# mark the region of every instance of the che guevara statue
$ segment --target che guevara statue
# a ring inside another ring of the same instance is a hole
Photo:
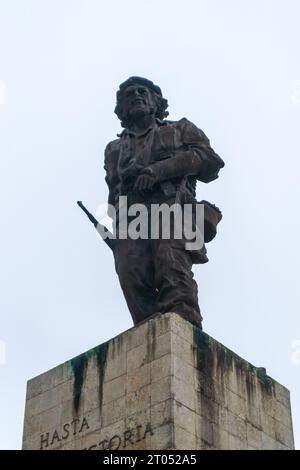
[[[220,169],[224,166],[224,162],[211,148],[209,140],[203,132],[186,118],[175,121],[166,120],[168,103],[162,95],[161,89],[150,80],[135,76],[122,83],[117,91],[115,112],[124,129],[116,140],[111,141],[106,147],[104,168],[106,172],[106,181],[109,191],[108,202],[118,215],[120,197],[127,197],[128,208],[133,204],[142,203],[148,208],[155,204],[196,204],[196,181],[207,183],[217,178]],[[208,262],[205,245],[197,250],[188,250],[184,238],[179,239],[173,236],[166,238],[160,236],[153,239],[150,234],[147,238],[134,238],[116,239],[112,245],[116,270],[134,325],[157,313],[175,312],[200,328],[202,319],[198,303],[198,292],[197,285],[193,277],[192,264]],[[221,213],[217,207],[203,200],[204,210],[204,241],[208,242],[216,235],[216,227],[221,218]]]

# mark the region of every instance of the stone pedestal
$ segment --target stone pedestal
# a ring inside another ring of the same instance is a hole
[[[94,450],[111,449],[145,449],[149,450],[168,449],[294,449],[289,391],[267,375],[263,368],[256,368],[174,313],[159,315],[103,344],[29,381],[27,391],[23,444],[23,449],[89,449]]]

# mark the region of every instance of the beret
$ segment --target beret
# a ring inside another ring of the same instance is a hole
[[[117,93],[117,99],[119,99],[123,91],[129,86],[136,84],[140,84],[152,90],[160,96],[162,96],[162,93],[160,87],[154,84],[152,81],[142,77],[137,76],[133,76],[129,78],[119,86],[119,89]]]

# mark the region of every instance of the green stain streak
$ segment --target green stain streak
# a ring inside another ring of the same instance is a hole
[[[147,335],[147,351],[146,362],[150,362],[154,360],[155,353],[156,347],[156,334],[157,336],[156,329],[156,325],[155,320],[150,320],[148,324]]]
[[[73,394],[73,400],[74,408],[77,414],[79,408],[82,389],[88,361],[88,357],[87,353],[84,353],[76,357],[71,360],[71,365],[74,377]]]
[[[103,396],[103,393],[104,377],[107,358],[109,343],[107,342],[95,348],[99,378],[99,401],[100,415],[102,411]]]
[[[213,355],[212,342],[211,338],[205,333],[195,326],[193,326],[193,338],[194,346],[196,350],[196,366],[198,370],[209,373],[213,366],[214,359]]]
[[[270,395],[274,394],[275,381],[267,375],[265,369],[263,368],[256,367],[244,360],[239,356],[216,341],[198,328],[194,326],[193,329],[193,334],[194,346],[196,350],[196,359],[197,369],[208,376],[213,377],[214,371],[214,364],[222,376],[226,373],[226,369],[231,368],[231,370],[235,364],[235,368],[246,381],[246,386],[249,397],[253,397],[254,391],[254,385],[253,378],[256,377],[262,389],[262,391]]]
[[[260,384],[263,389],[265,390],[267,394],[272,395],[275,393],[275,383],[271,377],[270,377],[266,374],[266,370],[263,368],[258,368],[257,371],[257,376]]]
[[[78,413],[82,393],[82,389],[84,382],[86,374],[88,363],[91,358],[95,357],[98,369],[99,379],[99,395],[100,407],[102,407],[103,389],[104,376],[109,343],[104,343],[72,359],[70,362],[74,378],[73,391],[73,404],[75,412]]]

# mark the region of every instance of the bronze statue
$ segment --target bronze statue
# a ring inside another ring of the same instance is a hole
[[[118,217],[120,196],[127,196],[129,208],[132,204],[143,203],[148,209],[154,204],[196,204],[196,180],[207,183],[217,178],[219,170],[225,165],[222,159],[214,152],[206,135],[192,123],[185,118],[178,121],[166,121],[168,102],[163,97],[160,88],[151,81],[141,77],[131,77],[120,85],[117,95],[116,113],[124,129],[117,139],[108,144],[105,151],[105,162],[106,180],[109,190],[108,202],[116,211],[116,231],[119,223]],[[187,320],[200,327],[202,318],[199,309],[197,284],[193,278],[192,267],[193,263],[203,263],[208,262],[205,245],[195,251],[186,250],[185,238],[177,239],[173,236],[166,240],[161,236],[154,240],[150,235],[147,239],[118,238],[110,242],[114,255],[116,271],[129,309],[135,325],[156,313],[176,312]],[[222,219],[220,210],[206,201],[201,201],[204,205],[204,239],[206,243],[215,236],[217,223]]]

